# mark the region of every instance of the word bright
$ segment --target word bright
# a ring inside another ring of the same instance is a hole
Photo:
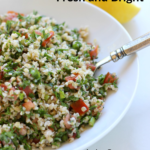
[[[138,1],[143,2],[145,0],[112,0],[112,2],[115,2],[119,1],[119,2],[123,1],[129,3],[136,2],[140,2]],[[62,0],[64,3],[65,1],[74,2],[81,2],[86,0]],[[99,2],[97,1],[102,2],[107,2],[107,0],[87,0],[90,2]],[[61,1],[61,0],[57,0],[57,2]]]

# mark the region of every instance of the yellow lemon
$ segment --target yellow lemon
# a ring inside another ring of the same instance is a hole
[[[138,3],[133,3],[135,2],[129,4],[129,3],[126,2],[128,1],[124,2],[124,0],[121,1],[121,2],[118,0],[114,2],[111,1],[113,0],[102,1],[96,0],[98,1],[92,1],[89,3],[91,3],[101,8],[106,11],[114,17],[121,23],[125,23],[129,21],[139,12],[141,8],[136,4]],[[89,0],[85,0],[87,1],[89,2]]]

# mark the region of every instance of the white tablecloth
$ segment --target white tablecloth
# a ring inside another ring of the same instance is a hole
[[[89,146],[88,150],[109,150],[107,149],[116,150],[150,150],[150,85],[150,52],[150,46],[142,51],[138,52],[138,54],[140,62],[140,77],[137,91],[132,104],[129,110],[125,116],[117,126],[109,133],[106,136],[90,147]],[[144,2],[140,2],[139,4],[141,5],[141,10],[139,14],[133,19],[129,22],[123,25],[129,33],[133,39],[134,39],[148,32],[150,32],[150,0],[144,0]]]

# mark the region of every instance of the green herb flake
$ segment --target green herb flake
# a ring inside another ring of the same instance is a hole
[[[20,14],[19,13],[17,17],[19,18],[17,19],[24,20],[24,17]]]
[[[13,21],[7,20],[6,25],[7,31],[10,32],[11,26]]]
[[[60,98],[63,99],[65,98],[65,94],[64,91],[63,91],[60,89],[59,88]]]
[[[90,110],[93,110],[98,107],[94,105],[90,107]]]
[[[24,98],[24,93],[20,93],[19,95],[19,99],[22,101]]]
[[[76,128],[76,137],[79,138],[80,138],[80,135],[79,130],[80,129]]]
[[[30,85],[30,80],[26,80],[24,79],[22,84],[19,86],[22,87],[24,89],[28,86]]]
[[[90,57],[90,56],[89,52],[85,51],[84,52],[84,56],[86,57]]]
[[[41,20],[42,16],[38,16],[40,17],[35,18],[35,24],[36,24]]]
[[[33,13],[35,15],[39,14],[37,13],[39,12],[34,10]]]
[[[69,96],[67,99],[67,100],[76,102],[77,101],[80,99],[74,96]]]
[[[42,31],[43,37],[45,40],[50,37],[50,33],[47,33],[46,35],[45,30]]]
[[[106,76],[102,74],[98,77],[99,84],[100,82],[101,86],[104,82]]]
[[[100,112],[98,112],[95,118],[97,121],[100,115]]]
[[[36,69],[32,68],[29,70],[31,75],[34,79],[40,80],[41,78],[40,72]]]
[[[2,89],[0,87],[0,96],[3,97],[2,93]]]

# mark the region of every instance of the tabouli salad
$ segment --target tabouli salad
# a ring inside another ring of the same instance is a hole
[[[74,29],[69,29],[65,22],[58,25],[53,18],[39,15],[36,11],[28,15],[20,14],[13,11],[9,11],[5,14],[0,16],[0,150],[30,150],[36,147],[41,149],[48,145],[54,148],[60,147],[61,143],[68,141],[71,142],[75,139],[80,137],[80,133],[84,131],[86,125],[93,127],[95,122],[100,116],[108,90],[117,90],[117,77],[113,74],[108,73],[105,75],[101,75],[96,79],[92,76],[95,69],[95,64],[94,60],[98,56],[99,46],[90,43],[86,43],[85,39],[88,35],[88,28]]]

